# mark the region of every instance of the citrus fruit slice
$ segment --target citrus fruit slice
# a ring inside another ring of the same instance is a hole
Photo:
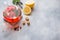
[[[29,6],[25,6],[23,9],[24,14],[28,15],[31,14],[31,8]]]
[[[34,6],[35,2],[32,0],[27,0],[29,1],[25,2],[25,5],[30,6],[28,7],[34,8]]]

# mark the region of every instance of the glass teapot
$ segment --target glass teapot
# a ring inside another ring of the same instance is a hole
[[[5,21],[6,19],[6,21],[11,23],[15,23],[21,20],[22,17],[21,14],[22,13],[20,8],[16,6],[10,5],[12,6],[9,6],[4,10],[3,15]]]

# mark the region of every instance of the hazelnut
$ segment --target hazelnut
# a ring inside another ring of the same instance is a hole
[[[27,21],[29,21],[29,18],[27,17],[24,19]]]
[[[22,24],[25,25],[25,21],[23,21]]]
[[[30,25],[30,21],[27,21],[27,25],[29,26]]]
[[[22,27],[19,28],[22,29]]]

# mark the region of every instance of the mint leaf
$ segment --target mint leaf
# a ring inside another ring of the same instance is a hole
[[[13,4],[16,4],[16,2],[20,2],[20,0],[13,0]]]

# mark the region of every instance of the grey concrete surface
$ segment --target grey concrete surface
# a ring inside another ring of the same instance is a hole
[[[8,22],[6,26],[6,24],[3,20],[3,14],[2,13],[6,6],[5,4],[4,6],[4,1],[8,1],[6,2],[10,5],[12,5],[12,0],[0,0],[0,40],[60,40],[60,0],[34,0],[35,2],[35,7],[31,15],[29,16],[31,23],[30,27],[29,28],[26,24],[26,26],[21,29],[23,30],[17,31],[12,31],[5,28],[8,26]],[[24,3],[25,3],[26,0],[20,0]],[[4,29],[4,33],[3,31]],[[24,16],[25,18],[25,15]]]

